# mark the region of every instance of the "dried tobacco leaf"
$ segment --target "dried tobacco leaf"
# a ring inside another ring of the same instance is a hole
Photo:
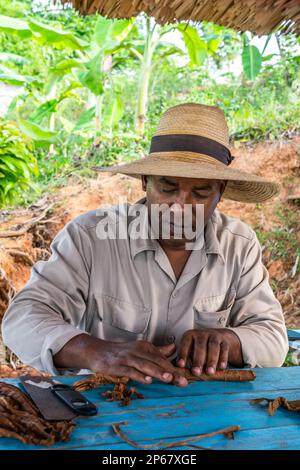
[[[80,392],[97,388],[102,385],[109,384],[127,384],[130,378],[126,377],[119,377],[106,374],[92,374],[89,378],[80,380],[74,383],[72,387],[75,390]]]
[[[288,410],[291,411],[299,411],[300,409],[300,400],[288,401],[286,398],[282,397],[278,397],[274,399],[262,398],[251,400],[252,403],[261,403],[265,401],[269,402],[268,403],[268,411],[270,416],[273,416],[277,409],[282,406]]]
[[[178,373],[184,376],[189,382],[200,381],[236,381],[238,382],[255,380],[256,376],[255,372],[250,370],[240,370],[230,369],[222,371],[218,371],[213,375],[208,375],[203,373],[199,376],[194,376],[188,369],[182,368],[176,368]],[[81,380],[73,384],[73,389],[79,391],[84,391],[93,389],[97,388],[102,385],[107,384],[127,384],[131,380],[127,377],[120,377],[104,374],[95,374],[86,379]]]
[[[67,441],[75,425],[72,421],[56,421],[50,422],[42,418],[37,408],[25,394],[18,388],[10,384],[0,382],[0,437],[8,437],[15,438],[26,444],[43,445],[52,445],[58,441]]]
[[[234,432],[241,430],[240,426],[232,426],[225,428],[212,432],[196,436],[180,441],[171,442],[165,441],[158,442],[155,444],[148,444],[142,445],[128,438],[123,431],[120,426],[123,425],[127,426],[127,422],[123,422],[119,423],[116,423],[112,425],[113,430],[118,437],[125,442],[133,447],[140,449],[146,450],[153,449],[159,449],[161,448],[166,449],[170,448],[187,446],[191,443],[203,439],[211,437],[222,434],[226,437],[232,439],[234,438]]]
[[[144,397],[143,395],[139,393],[135,387],[128,388],[127,389],[126,384],[121,383],[119,384],[115,384],[114,389],[110,391],[103,392],[102,395],[103,396],[107,398],[107,401],[120,401],[122,406],[128,406],[133,398],[143,399]]]

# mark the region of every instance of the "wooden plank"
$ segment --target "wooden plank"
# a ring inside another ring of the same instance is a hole
[[[260,391],[269,391],[276,390],[280,391],[291,390],[299,390],[300,365],[295,367],[274,368],[254,369],[257,376],[256,381],[239,383],[235,382],[199,382],[191,384],[185,388],[181,388],[167,384],[156,382],[150,385],[134,384],[143,395],[148,398],[171,397],[179,397],[198,396],[216,394],[230,394]],[[75,377],[74,376],[64,377],[60,376],[54,378],[65,383],[71,384],[84,377],[79,376]],[[7,382],[18,385],[18,379],[5,379]],[[101,391],[109,389],[109,386],[101,388]]]
[[[168,439],[179,440],[199,434],[213,431],[227,426],[240,425],[243,431],[253,429],[264,432],[265,428],[270,428],[275,436],[278,428],[284,426],[294,426],[299,424],[299,414],[279,409],[273,418],[268,415],[266,407],[250,403],[249,399],[264,396],[266,392],[241,394],[219,395],[178,398],[179,397],[138,400],[133,402],[128,409],[122,408],[116,403],[97,401],[101,413],[95,417],[78,419],[78,425],[72,435],[70,442],[65,444],[58,444],[51,448],[64,449],[80,449],[89,446],[96,448],[108,449],[122,442],[114,434],[110,425],[117,422],[129,422],[124,429],[129,438],[138,441],[142,440],[149,443],[162,439]],[[26,446],[11,439],[3,439],[0,443],[0,449],[32,449],[38,447],[32,446]],[[284,393],[288,399],[299,399],[299,391]],[[95,391],[87,392],[87,397],[96,401]],[[276,397],[278,392],[267,393],[267,397]],[[235,442],[236,450],[241,447],[237,436]],[[223,445],[227,444],[225,438],[221,437]],[[298,428],[298,436],[300,440],[300,429]]]
[[[300,450],[300,442],[299,425],[292,425],[273,428],[268,428],[256,430],[242,430],[235,434],[235,439],[227,439],[222,436],[217,436],[197,441],[192,444],[201,446],[207,449],[220,450]],[[109,450],[128,450],[132,449],[125,443],[120,443],[116,444],[112,444]],[[195,450],[195,447],[191,446],[187,446],[169,449],[170,454],[174,450]],[[80,448],[83,450],[99,450],[103,449],[102,447],[88,446]],[[140,444],[149,444],[149,441],[139,441]],[[165,439],[166,442],[174,442],[174,439]]]
[[[200,382],[191,384],[186,388],[182,389],[164,384],[156,383],[149,386],[136,385],[145,396],[145,400],[134,400],[128,408],[121,407],[118,403],[108,403],[101,397],[99,389],[85,392],[87,397],[98,404],[100,412],[98,416],[87,418],[79,418],[77,427],[72,435],[70,442],[65,444],[58,444],[51,448],[70,449],[81,449],[89,447],[107,449],[123,445],[117,436],[112,432],[111,424],[125,420],[129,423],[125,430],[129,438],[137,441],[142,439],[146,442],[156,442],[156,439],[166,439],[171,438],[176,440],[212,431],[231,425],[240,425],[243,431],[255,431],[253,439],[251,434],[245,434],[245,442],[236,438],[234,444],[236,449],[242,448],[249,437],[249,445],[261,445],[257,448],[266,448],[264,442],[259,443],[257,436],[264,435],[266,429],[269,429],[273,440],[278,445],[277,433],[279,428],[292,426],[296,434],[293,441],[293,445],[297,445],[300,438],[300,428],[295,431],[294,426],[299,424],[300,414],[279,409],[274,417],[269,417],[265,407],[251,404],[250,399],[265,396],[271,398],[282,394],[289,399],[300,399],[299,380],[299,366],[290,368],[264,369],[257,369],[257,381],[246,383]],[[26,446],[12,439],[0,439],[0,449],[37,449],[37,446]],[[64,378],[58,377],[62,382],[71,383],[78,379],[73,377]],[[229,445],[221,435],[219,439],[221,446]],[[288,438],[283,436],[283,446],[290,446]],[[6,381],[16,384],[18,380],[14,379]]]
[[[288,337],[289,341],[293,340],[297,340],[300,339],[300,331],[299,329],[295,329],[293,330],[288,330]]]

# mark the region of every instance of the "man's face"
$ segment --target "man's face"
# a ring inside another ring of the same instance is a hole
[[[148,211],[150,215],[151,204],[165,204],[171,207],[176,205],[177,210],[184,210],[184,205],[187,204],[191,205],[192,221],[192,227],[194,231],[196,227],[196,209],[197,205],[203,205],[204,225],[206,225],[217,205],[224,190],[226,185],[225,181],[219,180],[163,176],[142,176],[142,182],[143,190],[146,191]],[[170,239],[164,241],[169,245],[181,245],[187,241],[185,237],[180,240],[174,238],[174,224],[172,224],[172,217],[171,215],[170,232]]]

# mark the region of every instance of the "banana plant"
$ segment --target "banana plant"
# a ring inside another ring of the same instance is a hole
[[[60,29],[51,27],[50,26],[31,19],[23,20],[0,15],[0,31],[16,36],[23,40],[31,40],[40,43],[45,51],[51,47],[58,50],[64,50],[68,53],[83,50],[88,47],[88,43],[77,37],[74,33]],[[49,116],[49,129],[41,127],[35,116],[32,121],[22,119],[19,123],[23,133],[35,141],[36,145],[54,144],[55,138],[55,104],[57,80],[53,80],[48,87],[48,91],[45,102],[36,111],[37,115]],[[34,77],[23,76],[6,67],[0,66],[0,81],[16,85],[21,85],[26,86],[38,80]],[[17,58],[10,54],[6,56],[2,54],[0,60],[6,59],[6,64],[12,61],[16,62]],[[47,65],[51,68],[51,63]],[[16,99],[14,104],[16,107]],[[50,58],[53,55],[49,54]]]
[[[72,57],[61,60],[51,66],[48,88],[53,90],[53,86],[62,80],[68,78],[74,84],[74,88],[83,88],[88,91],[90,107],[82,113],[82,117],[75,123],[74,128],[76,132],[94,128],[94,135],[96,140],[101,135],[103,124],[102,108],[104,99],[107,94],[106,89],[113,86],[111,78],[111,72],[115,63],[114,58],[118,51],[123,41],[129,33],[133,25],[133,20],[117,20],[113,21],[102,17],[99,17],[96,23],[91,42],[83,49],[77,49]],[[121,118],[122,113],[120,112],[121,104],[119,98],[112,98],[112,93],[110,93],[110,100],[106,107],[105,118],[105,123],[107,120],[107,110],[111,109],[111,125]],[[72,128],[64,117],[61,120],[66,130]],[[92,126],[87,126],[85,122],[86,116],[91,120]]]
[[[135,128],[137,134],[142,137],[144,135],[148,101],[149,97],[149,86],[152,72],[158,61],[167,55],[181,54],[182,56],[187,51],[189,58],[189,66],[191,67],[203,65],[208,56],[216,52],[219,43],[219,39],[217,35],[213,38],[207,40],[200,37],[198,29],[195,27],[187,24],[183,24],[163,26],[157,24],[149,18],[145,17],[145,25],[143,35],[139,35],[133,40],[123,44],[140,63],[140,71],[137,98]],[[164,36],[168,33],[176,30],[179,32],[186,47],[186,51],[165,40]]]
[[[253,81],[257,76],[260,72],[262,65],[263,57],[259,50],[256,46],[250,44],[250,40],[245,33],[243,36],[243,44],[242,59],[243,71],[245,76],[248,80]],[[264,49],[264,51],[270,39],[270,36],[268,36]]]
[[[66,58],[56,62],[52,60],[48,65],[49,69],[49,78],[44,89],[46,95],[44,101],[30,117],[26,125],[26,120],[22,119],[22,130],[26,133],[39,145],[47,142],[53,146],[55,131],[55,116],[59,103],[68,95],[64,89],[58,96],[58,90],[62,88],[62,83],[66,82],[70,83],[68,93],[77,88],[86,88],[95,107],[96,128],[95,133],[98,137],[101,133],[102,119],[102,106],[107,84],[111,84],[110,73],[114,65],[113,59],[121,44],[132,28],[133,20],[124,20],[114,21],[99,17],[95,27],[92,41],[88,43],[79,38],[71,32],[55,28],[31,19],[27,21],[0,15],[0,31],[17,36],[22,39],[38,41],[46,49],[53,48],[66,51]],[[37,79],[31,77],[23,76],[7,69],[0,68],[0,81],[5,81],[12,84],[21,85],[26,85]],[[105,117],[105,122],[110,121],[109,129],[122,114],[121,109],[121,102],[119,98],[114,98],[106,108]],[[47,115],[49,120],[48,128],[44,128],[40,125]],[[108,120],[108,110],[112,111]],[[16,107],[16,99],[13,106]]]

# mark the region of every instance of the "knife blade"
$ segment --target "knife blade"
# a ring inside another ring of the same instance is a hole
[[[47,377],[31,376],[23,376],[19,378],[23,387],[36,405],[45,419],[50,420],[71,420],[80,415],[90,416],[97,413],[97,407],[80,393],[75,391],[69,386],[61,383],[54,379],[51,379]]]

